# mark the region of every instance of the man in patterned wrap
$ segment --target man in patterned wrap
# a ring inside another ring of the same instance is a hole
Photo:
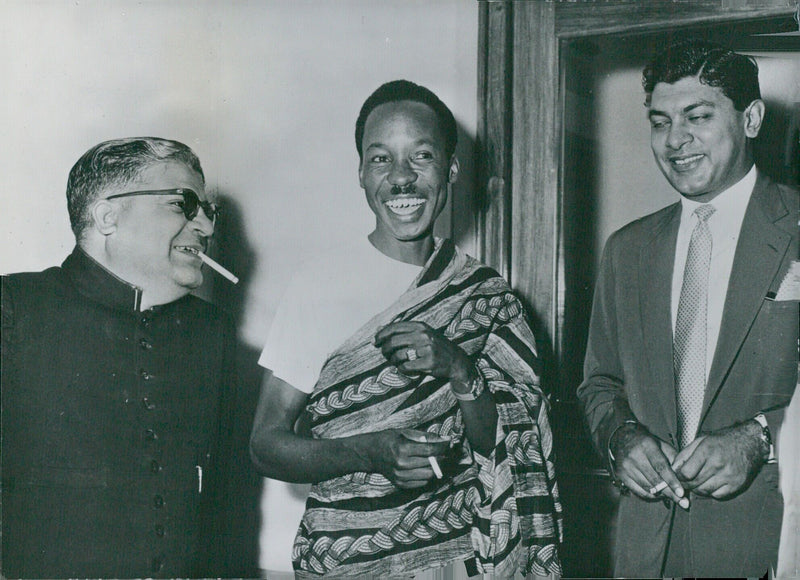
[[[544,576],[560,574],[561,509],[555,477],[547,400],[540,387],[534,339],[521,304],[500,275],[463,253],[449,241],[433,237],[433,227],[460,168],[454,153],[458,131],[452,113],[430,90],[405,80],[383,84],[364,103],[356,125],[360,184],[376,217],[376,229],[358,246],[330,252],[296,275],[279,308],[260,364],[270,369],[261,396],[251,439],[251,456],[262,474],[283,481],[313,483],[291,556],[298,577],[398,576],[423,578],[445,565],[507,577],[517,574]]]

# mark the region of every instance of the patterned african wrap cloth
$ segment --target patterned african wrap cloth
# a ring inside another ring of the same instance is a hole
[[[437,239],[435,252],[413,284],[392,306],[369,321],[328,358],[306,408],[315,438],[337,438],[382,430],[411,428],[450,438],[456,443],[453,452],[459,457],[441,479],[415,490],[400,490],[381,474],[359,472],[313,485],[292,552],[298,577],[386,577],[406,575],[463,559],[471,572],[493,573],[500,578],[516,573],[561,574],[558,547],[562,537],[562,512],[556,480],[547,400],[539,385],[534,339],[522,307],[506,283],[498,274],[460,251],[451,242]],[[495,448],[487,458],[469,449],[460,408],[446,380],[428,376],[405,376],[372,344],[376,332],[387,324],[400,320],[425,322],[466,351],[482,375],[496,403],[498,415]]]

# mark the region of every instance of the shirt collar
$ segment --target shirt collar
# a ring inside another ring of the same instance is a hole
[[[63,269],[81,294],[94,301],[115,309],[134,312],[138,312],[140,308],[142,292],[141,288],[126,282],[112,273],[80,248],[76,246],[73,251],[62,264]]]
[[[735,216],[743,217],[756,182],[757,172],[754,164],[745,176],[736,183],[715,197],[710,203],[715,209],[714,219],[727,221]],[[682,220],[688,219],[698,207],[705,204],[681,196],[682,212]]]

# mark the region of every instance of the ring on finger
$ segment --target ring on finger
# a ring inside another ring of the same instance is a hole
[[[668,487],[668,484],[664,481],[663,480],[658,483],[649,489],[649,493],[652,495],[655,495],[662,491]]]
[[[412,361],[418,359],[419,357],[417,352],[414,348],[410,348],[406,350],[406,356],[408,361]]]

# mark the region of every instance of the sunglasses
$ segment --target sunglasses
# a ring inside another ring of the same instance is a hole
[[[218,205],[214,203],[200,200],[196,192],[187,188],[179,188],[177,189],[147,190],[130,192],[108,196],[104,199],[111,199],[144,195],[181,195],[183,199],[180,206],[187,220],[191,221],[197,216],[200,208],[213,224],[220,213],[220,209]]]

